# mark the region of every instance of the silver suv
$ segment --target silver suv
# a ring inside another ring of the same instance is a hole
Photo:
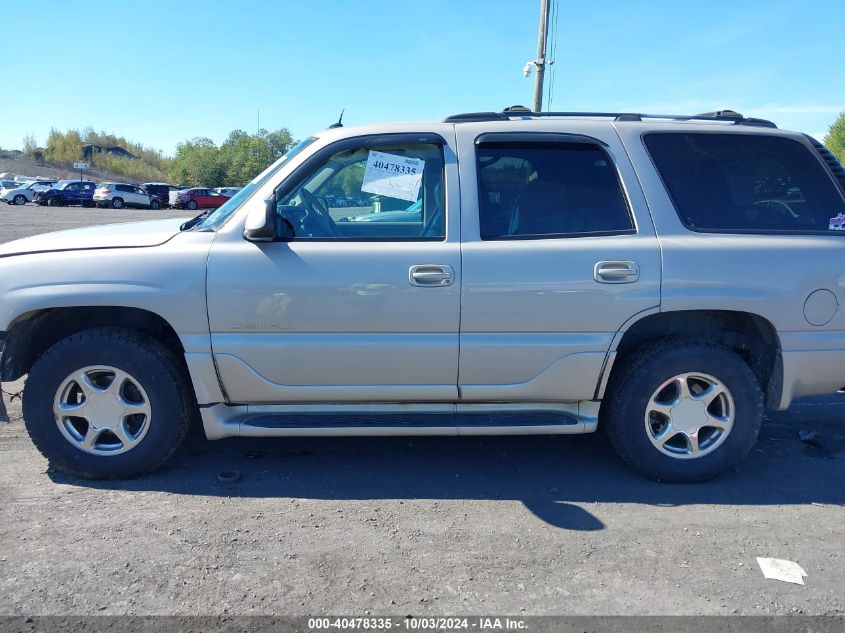
[[[845,268],[845,171],[821,143],[730,111],[674,118],[631,114],[536,113],[512,111],[456,115],[443,121],[332,129],[304,140],[219,208],[186,221],[158,221],[49,234],[0,245],[0,338],[3,381],[28,375],[23,400],[25,423],[35,444],[55,467],[83,477],[127,478],[156,469],[177,449],[193,419],[200,417],[207,436],[449,435],[590,433],[602,426],[622,458],[641,473],[665,481],[699,481],[719,474],[743,459],[755,442],[765,409],[787,409],[794,397],[833,393],[845,385]],[[349,222],[351,216],[383,213],[388,221]],[[332,207],[332,201],[353,199],[358,208]]]

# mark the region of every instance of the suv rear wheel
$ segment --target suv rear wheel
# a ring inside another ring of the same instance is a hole
[[[121,209],[124,207],[124,203],[123,199],[119,197],[116,197],[112,199],[111,204],[112,208],[117,209]]]
[[[173,454],[185,437],[191,417],[192,403],[180,365],[168,348],[153,339],[133,331],[114,328],[101,328],[76,334],[54,345],[36,362],[26,382],[23,400],[23,412],[27,430],[36,446],[55,468],[84,478],[99,479],[131,478],[155,470]]]
[[[731,350],[711,343],[680,339],[669,339],[644,345],[625,359],[614,370],[601,411],[602,422],[616,451],[630,466],[649,477],[666,482],[694,482],[712,478],[731,468],[747,455],[756,440],[762,422],[763,396],[757,379],[747,364]]]
[[[197,209],[198,205],[196,201],[194,200],[189,200],[186,205],[186,208],[193,211]]]

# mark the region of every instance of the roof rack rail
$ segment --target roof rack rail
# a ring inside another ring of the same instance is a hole
[[[670,115],[635,113],[581,112],[533,112],[523,106],[512,106],[507,108],[502,112],[478,112],[453,115],[446,118],[443,122],[452,123],[458,123],[509,120],[513,118],[556,117],[578,117],[609,118],[619,121],[641,121],[645,119],[662,119],[676,121],[711,121],[730,122],[736,125],[743,125],[774,128],[778,128],[773,122],[764,119],[745,117],[741,114],[732,110],[723,110],[707,113],[692,115]]]
[[[443,122],[448,123],[461,123],[500,120],[509,120],[510,118],[507,113],[489,112],[475,112],[471,113],[465,113],[453,115],[446,117]]]

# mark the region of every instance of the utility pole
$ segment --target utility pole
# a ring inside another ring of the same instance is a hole
[[[549,17],[549,8],[550,0],[540,0],[540,14],[537,58],[534,63],[536,67],[536,73],[532,111],[539,112],[542,110],[542,102],[544,75],[546,64],[546,47]]]

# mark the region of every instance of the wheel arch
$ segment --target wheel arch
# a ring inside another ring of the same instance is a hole
[[[679,337],[716,343],[735,352],[747,363],[754,373],[765,396],[766,408],[779,408],[783,386],[783,364],[779,337],[775,328],[769,320],[755,313],[721,310],[685,310],[653,313],[643,316],[632,323],[617,337],[611,350],[596,395],[597,400],[603,398],[606,386],[613,373],[620,365],[619,361],[644,344],[666,337]]]
[[[9,326],[0,371],[0,379],[7,381],[15,380],[29,372],[35,362],[54,344],[67,337],[85,330],[101,327],[120,327],[148,334],[168,347],[181,364],[185,366],[185,350],[177,333],[167,320],[153,312],[139,308],[120,306],[78,306],[35,310],[21,315]]]

